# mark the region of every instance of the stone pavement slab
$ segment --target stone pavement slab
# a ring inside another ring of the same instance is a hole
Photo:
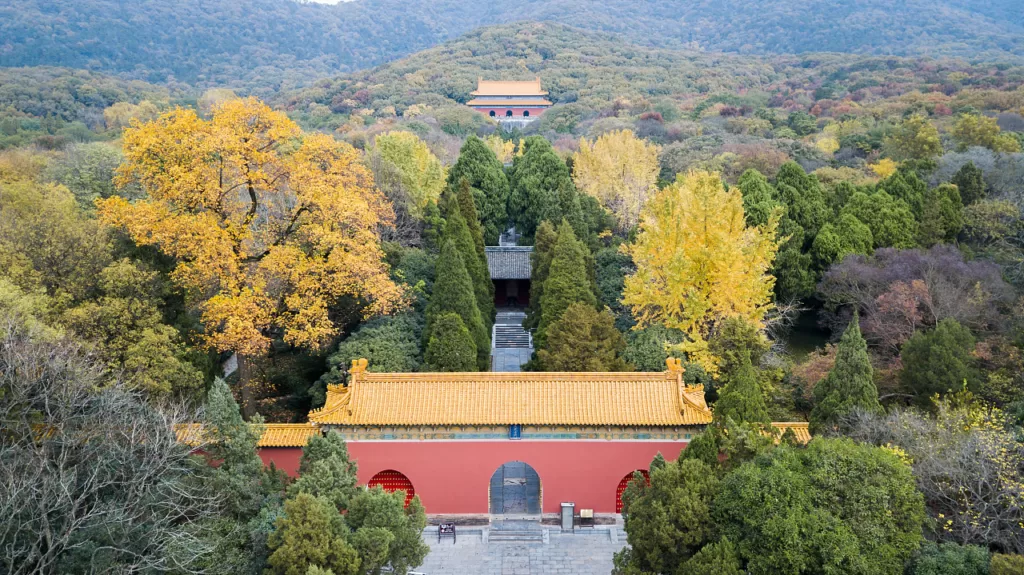
[[[612,555],[624,546],[624,542],[612,543],[607,531],[600,531],[583,535],[563,534],[552,530],[549,544],[495,543],[484,544],[480,535],[460,535],[456,543],[447,538],[438,543],[436,536],[424,535],[430,551],[423,565],[415,569],[427,575],[608,575],[612,571]]]

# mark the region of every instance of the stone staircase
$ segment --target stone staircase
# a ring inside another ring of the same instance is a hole
[[[538,521],[495,521],[487,536],[487,541],[497,543],[546,543],[546,530],[542,528]]]
[[[493,336],[494,340],[493,347],[507,349],[530,349],[532,345],[532,336],[522,327],[522,323],[525,318],[525,313],[517,311],[503,311],[497,313]]]

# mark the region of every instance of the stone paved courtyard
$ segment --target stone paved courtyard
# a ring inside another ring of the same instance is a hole
[[[548,544],[529,544],[505,542],[492,542],[484,544],[479,534],[467,534],[459,537],[457,543],[453,544],[450,538],[438,543],[436,536],[424,536],[431,550],[423,565],[415,570],[426,575],[608,575],[612,570],[612,555],[624,546],[624,542],[612,543],[606,531],[599,531],[582,535],[561,534],[554,530],[550,535]],[[624,534],[619,532],[619,539],[624,541]]]

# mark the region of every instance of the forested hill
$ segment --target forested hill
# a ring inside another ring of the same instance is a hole
[[[170,79],[199,84],[219,84],[270,90],[305,84],[318,77],[370,67],[436,44],[480,26],[517,21],[548,20],[582,28],[620,34],[635,44],[760,54],[832,51],[864,54],[954,56],[990,59],[1024,55],[1024,8],[1018,0],[861,0],[855,3],[826,0],[697,0],[686,2],[637,2],[629,0],[513,0],[490,4],[460,0],[356,0],[332,6],[281,0],[8,0],[0,5],[0,66],[52,65],[120,73],[157,83]]]

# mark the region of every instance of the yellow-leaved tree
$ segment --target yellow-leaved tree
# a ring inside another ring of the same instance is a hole
[[[504,139],[500,136],[496,134],[492,134],[484,139],[485,144],[494,152],[499,161],[503,164],[508,164],[512,162],[516,152],[516,147],[513,141]]]
[[[653,195],[643,210],[636,242],[625,248],[635,262],[636,272],[625,280],[623,303],[630,307],[639,327],[657,323],[686,332],[689,340],[678,347],[709,373],[716,374],[718,359],[709,354],[707,340],[718,325],[727,318],[739,317],[755,325],[763,325],[765,314],[770,308],[775,278],[769,273],[778,248],[776,233],[780,214],[774,213],[763,227],[746,226],[741,193],[738,188],[724,189],[719,173],[698,171],[679,176],[676,182]]]
[[[660,147],[637,137],[630,130],[609,132],[600,136],[593,142],[581,138],[579,151],[574,155],[573,176],[578,189],[594,197],[617,216],[620,229],[627,230],[633,227],[638,221],[641,211],[649,196],[655,192],[659,168],[658,158]]]
[[[237,353],[244,411],[248,415],[255,413],[251,361],[265,354],[275,336],[293,345],[316,349],[339,332],[328,311],[339,297],[350,296],[366,300],[365,314],[392,312],[403,300],[403,292],[390,278],[380,246],[378,228],[392,219],[391,207],[374,188],[372,178],[355,149],[324,134],[304,135],[290,119],[253,98],[224,101],[214,107],[211,120],[202,119],[192,110],[176,109],[149,123],[136,123],[124,133],[124,161],[117,174],[117,185],[139,184],[148,197],[133,203],[117,196],[98,202],[100,216],[105,223],[124,229],[138,245],[155,247],[176,261],[171,276],[200,311],[207,343],[217,350]]]
[[[400,171],[403,187],[409,195],[412,202],[411,211],[416,217],[420,217],[424,208],[432,201],[436,202],[446,184],[446,171],[439,159],[432,153],[426,143],[411,132],[395,131],[379,135],[375,138],[374,152],[379,153],[382,158],[396,166]]]

